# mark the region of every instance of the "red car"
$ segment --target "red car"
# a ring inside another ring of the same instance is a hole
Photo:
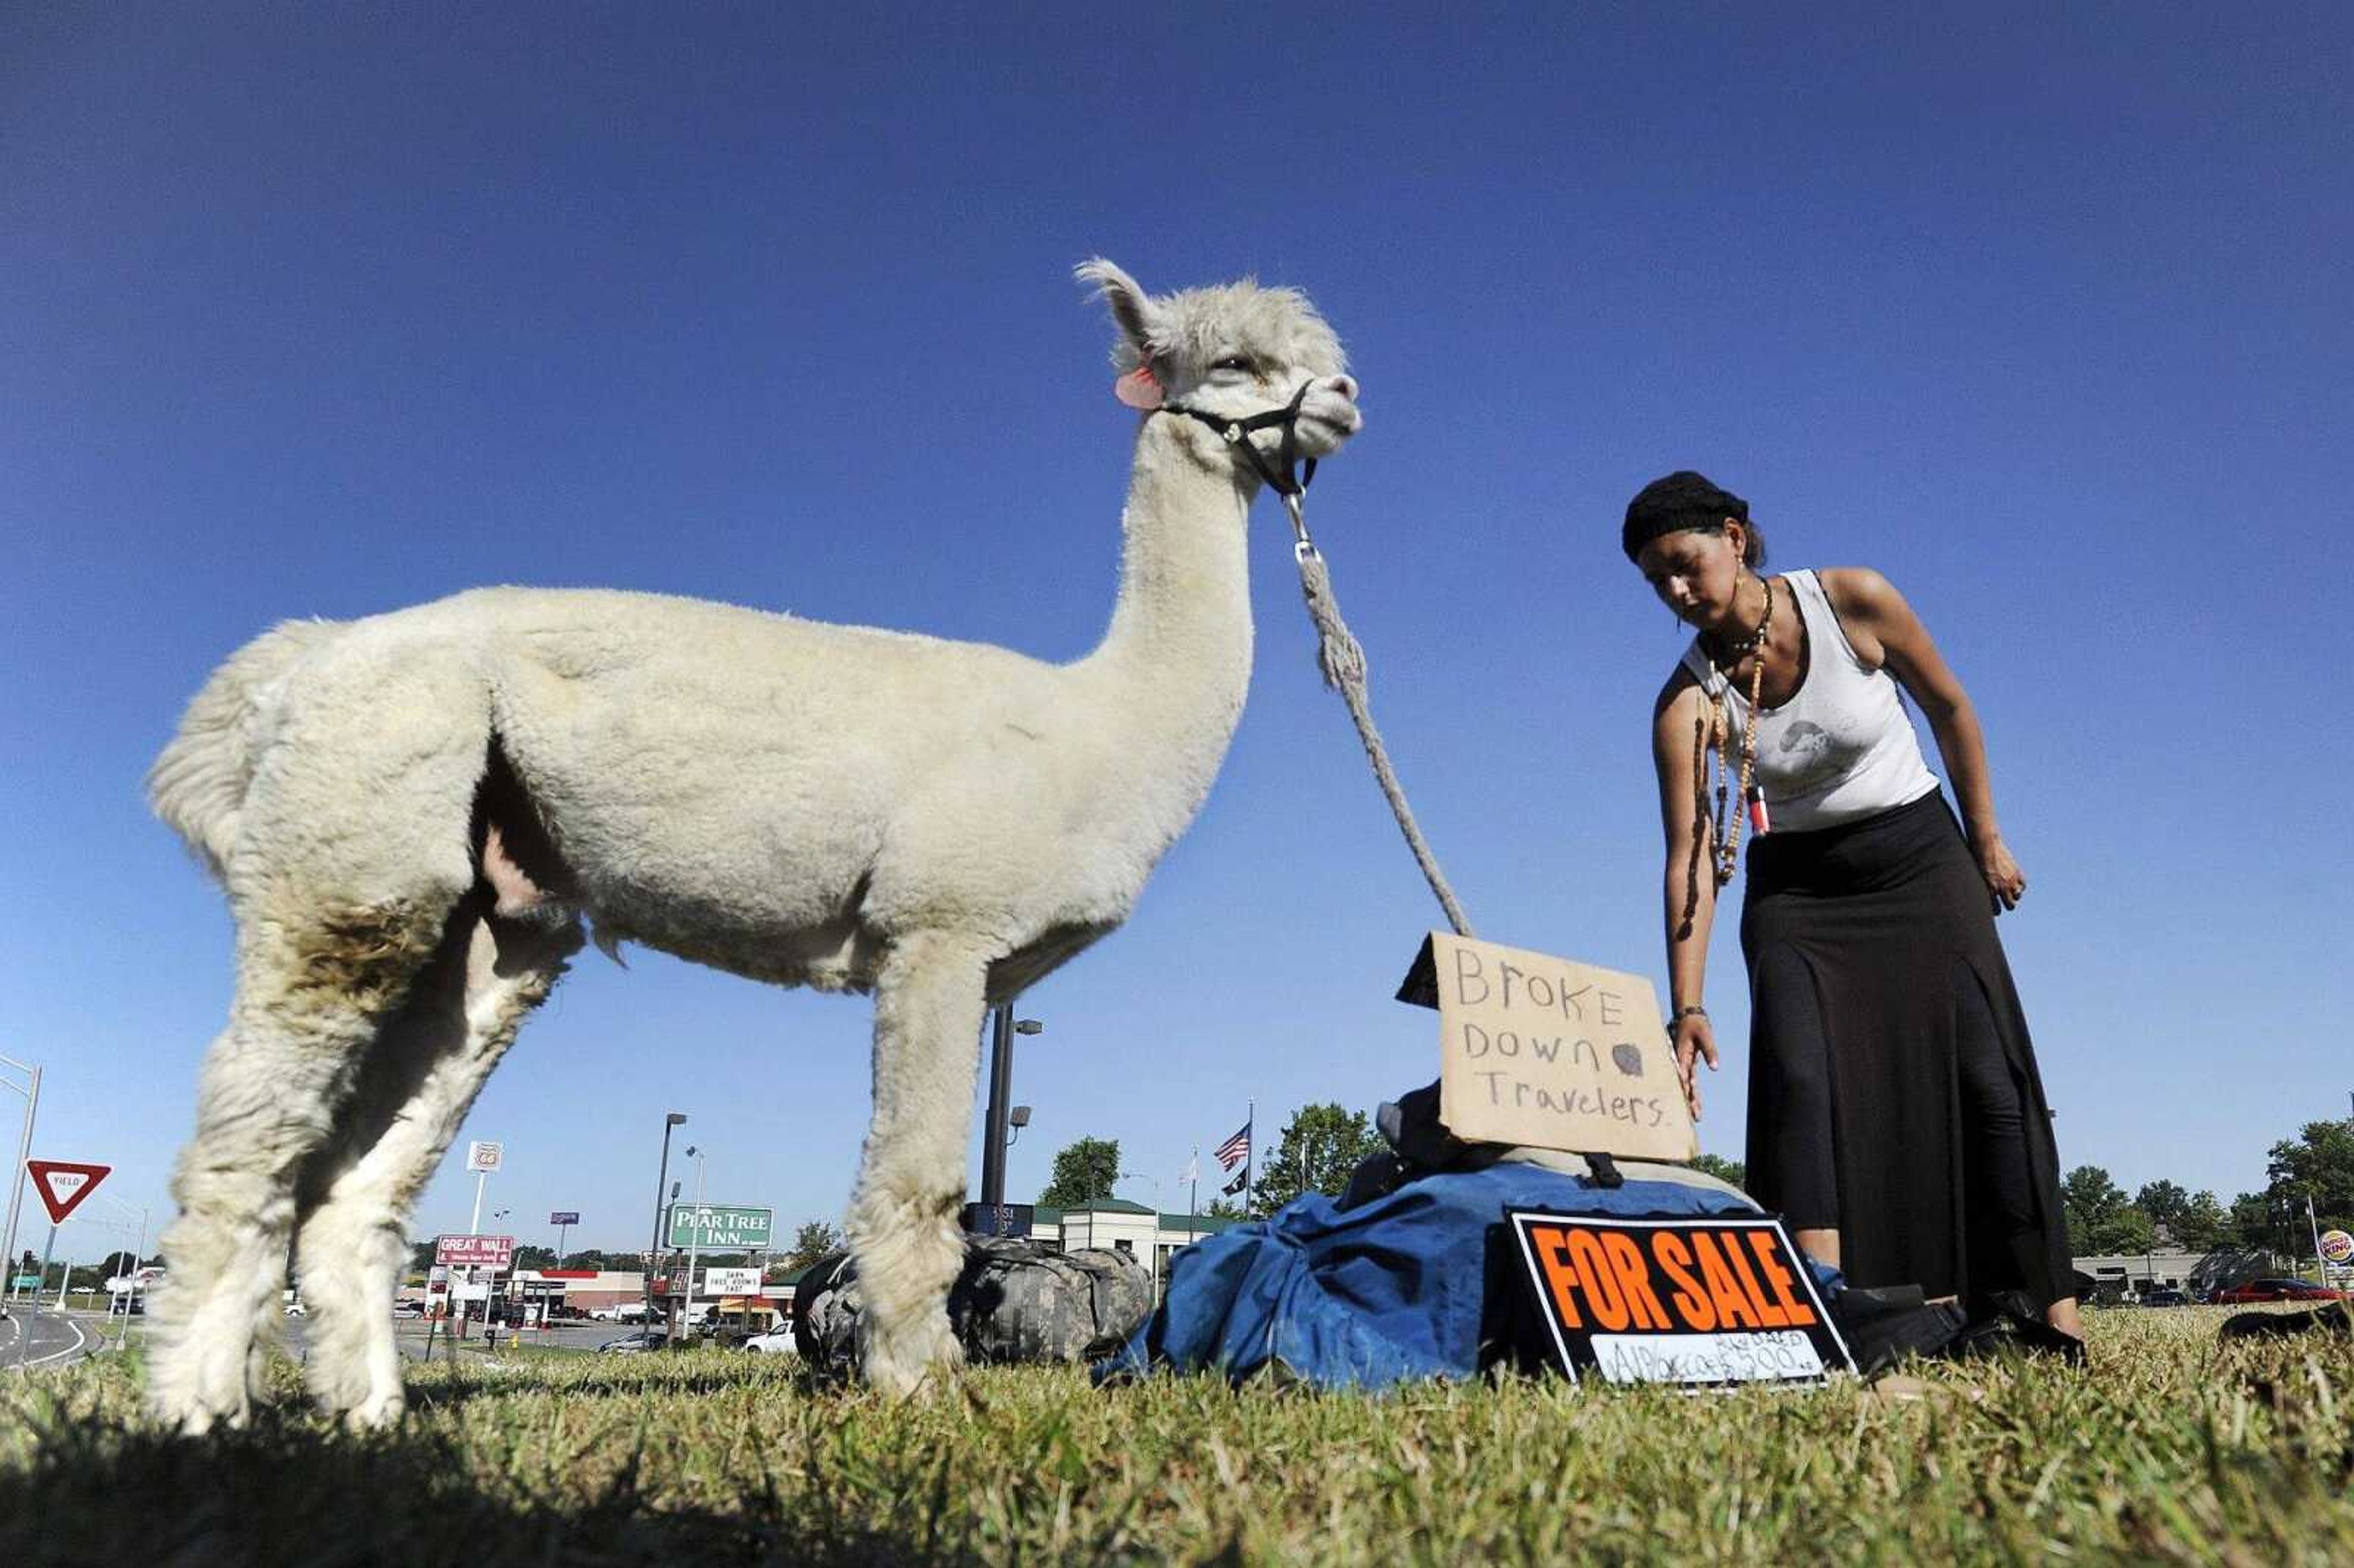
[[[2230,1305],[2272,1302],[2324,1302],[2350,1299],[2349,1293],[2298,1280],[2267,1278],[2248,1281],[2217,1293],[2212,1299],[2218,1304]]]

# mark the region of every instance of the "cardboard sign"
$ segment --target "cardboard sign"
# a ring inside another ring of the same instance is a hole
[[[80,1162],[27,1160],[25,1167],[53,1224],[62,1224],[83,1200],[90,1196],[111,1171],[111,1166]]]
[[[1575,1381],[1591,1372],[1610,1383],[1659,1383],[1698,1387],[1759,1383],[1814,1383],[1834,1369],[1853,1371],[1851,1360],[1801,1256],[1774,1216],[1735,1216],[1643,1220],[1514,1211],[1510,1215],[1532,1291],[1560,1367]]]
[[[507,1268],[512,1261],[514,1243],[511,1236],[446,1234],[436,1238],[435,1262],[440,1265],[468,1267],[487,1266],[495,1270]]]
[[[1639,976],[1440,932],[1432,932],[1397,994],[1399,1001],[1437,1008],[1441,1016],[1441,1118],[1455,1136],[1469,1140],[1668,1160],[1690,1160],[1699,1148],[1651,985]]]

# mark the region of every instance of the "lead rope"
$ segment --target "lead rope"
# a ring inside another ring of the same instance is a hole
[[[1415,819],[1370,712],[1365,653],[1340,614],[1324,557],[1310,537],[1303,519],[1300,496],[1296,492],[1281,495],[1295,535],[1295,555],[1307,609],[1319,637],[1318,660],[1325,683],[1342,696],[1380,786],[1426,879],[1457,936],[1471,938],[1474,932]]]

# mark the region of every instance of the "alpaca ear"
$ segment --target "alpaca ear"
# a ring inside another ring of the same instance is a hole
[[[1074,271],[1080,283],[1092,286],[1105,302],[1139,364],[1147,363],[1166,345],[1161,311],[1135,280],[1111,261],[1099,257],[1080,264]]]

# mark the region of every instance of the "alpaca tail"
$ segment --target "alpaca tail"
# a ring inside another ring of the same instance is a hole
[[[216,671],[187,708],[177,733],[151,767],[145,782],[156,815],[179,834],[215,878],[221,878],[237,842],[240,813],[258,762],[268,719],[285,676],[306,652],[341,632],[341,623],[315,620],[285,621],[238,651]]]

